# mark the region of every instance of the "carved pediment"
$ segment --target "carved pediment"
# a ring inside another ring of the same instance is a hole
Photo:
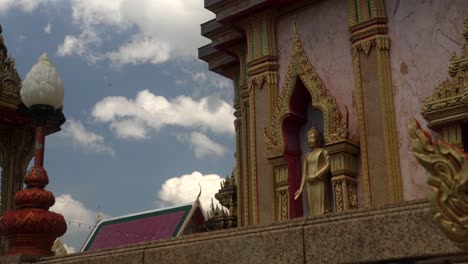
[[[283,155],[284,149],[284,143],[282,133],[282,123],[284,119],[290,112],[289,104],[297,81],[300,79],[310,94],[312,99],[312,106],[317,109],[321,110],[323,114],[324,128],[323,134],[327,144],[347,139],[348,134],[347,115],[343,116],[340,111],[334,97],[332,97],[315,70],[306,54],[294,24],[294,35],[291,56],[285,80],[276,107],[269,125],[265,129],[264,135],[269,158],[271,158]]]
[[[15,67],[15,60],[11,57],[8,56],[8,52],[4,42],[3,36],[1,35],[2,31],[0,25],[0,105],[4,105],[9,107],[14,108],[21,103],[20,94],[21,80],[19,75]]]
[[[468,118],[467,109],[468,111],[468,17],[464,23],[464,31],[463,35],[465,40],[465,44],[462,48],[462,54],[458,57],[454,52],[450,58],[450,65],[448,71],[451,78],[439,83],[431,96],[423,100],[423,105],[420,113],[431,123],[440,123],[445,121],[454,121]]]

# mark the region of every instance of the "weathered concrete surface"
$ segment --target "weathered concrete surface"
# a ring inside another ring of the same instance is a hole
[[[109,250],[74,254],[61,257],[53,257],[38,259],[17,256],[0,258],[0,264],[27,263],[47,264],[58,263],[76,264],[115,263],[136,263],[140,264],[159,263],[334,263],[390,262],[413,263],[459,263],[468,262],[468,252],[463,252],[454,246],[439,230],[432,218],[431,209],[427,201],[418,201],[381,209],[353,211],[314,218],[294,220],[267,226],[256,226],[192,235],[181,238],[171,239]]]

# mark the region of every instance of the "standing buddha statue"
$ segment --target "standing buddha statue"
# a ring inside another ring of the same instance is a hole
[[[303,161],[302,168],[302,178],[300,187],[295,193],[294,199],[298,199],[301,194],[306,183],[308,204],[310,215],[313,216],[324,214],[330,210],[328,173],[330,170],[329,156],[327,150],[320,146],[321,140],[320,132],[316,128],[312,127],[307,134],[308,144],[312,150],[308,153],[306,155]]]

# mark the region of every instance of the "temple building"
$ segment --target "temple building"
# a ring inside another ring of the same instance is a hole
[[[379,208],[426,197],[426,171],[416,160],[410,146],[407,124],[411,117],[441,133],[441,138],[468,151],[467,104],[457,110],[435,114],[425,110],[421,111],[427,104],[424,98],[430,97],[441,82],[455,74],[454,54],[466,54],[466,26],[463,34],[464,17],[468,15],[468,5],[463,1],[410,1],[384,0],[271,1],[217,1],[205,0],[205,8],[216,14],[216,18],[201,25],[202,35],[210,39],[211,43],[199,49],[199,57],[208,63],[209,69],[232,80],[234,84],[234,98],[238,175],[237,184],[238,225],[266,224],[286,219],[354,209]],[[308,145],[308,133],[313,127],[318,131],[315,136],[320,137],[322,154],[313,158],[307,154],[314,151]],[[321,176],[303,175],[306,155],[316,170],[322,166],[318,163],[328,164],[329,168]],[[460,82],[459,94],[466,87],[466,76],[457,76],[455,83]],[[294,194],[300,189],[304,191],[299,196]],[[305,177],[305,186],[301,181]]]

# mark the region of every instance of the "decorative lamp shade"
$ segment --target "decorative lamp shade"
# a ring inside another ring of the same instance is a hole
[[[55,109],[59,108],[63,103],[64,92],[63,87],[63,83],[55,68],[49,59],[47,53],[43,53],[39,58],[37,63],[33,66],[22,83],[21,94],[21,98],[24,104],[29,108],[34,105],[46,105],[51,106]]]

